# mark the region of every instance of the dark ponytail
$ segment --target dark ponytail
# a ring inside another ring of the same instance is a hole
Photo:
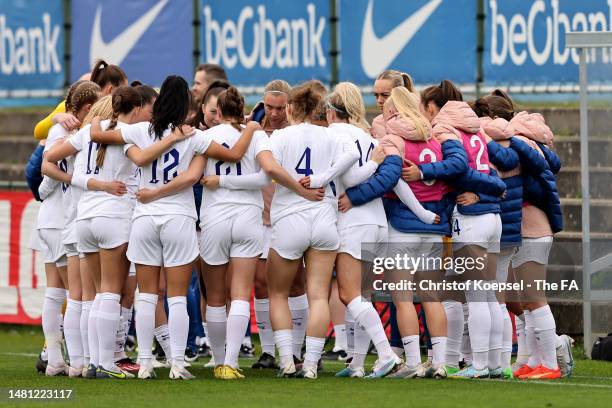
[[[472,109],[476,114],[479,117],[492,117],[487,100],[483,97],[482,97],[472,102],[469,102],[469,104]]]
[[[159,95],[155,89],[147,85],[140,85],[134,86],[132,85],[133,89],[141,96],[142,105],[140,106],[144,106],[153,103],[154,101]]]
[[[91,81],[97,83],[102,88],[106,87],[109,83],[115,87],[118,87],[127,83],[127,76],[123,70],[117,65],[111,65],[101,59],[96,61],[91,74]]]
[[[154,134],[155,138],[161,139],[165,130],[169,128],[173,130],[184,124],[188,114],[191,101],[191,93],[187,82],[180,76],[171,75],[166,78],[161,87],[159,95],[154,104],[151,122],[149,129],[149,133]]]
[[[421,92],[421,102],[425,107],[431,102],[435,103],[437,107],[441,109],[448,101],[463,101],[463,96],[459,89],[449,80],[444,80],[437,86],[432,86],[427,88]]]
[[[142,99],[139,93],[133,88],[129,86],[122,86],[115,89],[112,94],[112,107],[113,113],[108,128],[105,130],[112,130],[116,127],[119,115],[131,112],[134,108],[142,106]],[[98,149],[96,159],[96,167],[102,167],[105,157],[107,145],[105,144],[101,144]]]
[[[223,118],[231,121],[232,126],[238,130],[241,130],[240,126],[244,121],[244,99],[237,89],[231,85],[228,89],[220,93],[218,97],[217,104]]]
[[[496,89],[490,95],[486,97],[491,108],[491,112],[494,116],[501,117],[509,121],[514,117],[516,111],[516,107],[513,101],[506,92],[500,89]]]

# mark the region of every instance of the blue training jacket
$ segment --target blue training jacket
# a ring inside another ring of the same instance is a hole
[[[43,176],[41,172],[43,157],[44,146],[39,144],[32,153],[25,168],[25,177],[27,184],[34,196],[37,201],[43,201],[40,197],[38,189],[43,179]]]
[[[487,174],[474,170],[467,165],[467,155],[461,142],[456,140],[449,140],[442,143],[443,161],[423,164],[419,165],[424,180],[442,179],[457,190],[454,194],[455,198],[462,190],[477,193],[480,199],[477,203],[467,206],[457,205],[457,209],[461,214],[470,215],[480,215],[490,213],[500,213],[500,198],[507,187],[494,170]],[[461,156],[464,160],[460,165],[459,161]]]
[[[547,166],[540,172],[535,171],[524,176],[524,199],[539,208],[546,213],[549,222],[553,233],[559,232],[563,230],[563,215],[560,201],[560,197],[557,188],[555,174],[559,172],[561,167],[561,161],[557,154],[543,144],[537,143],[544,154],[543,160]]]
[[[445,196],[441,201],[421,203],[423,207],[439,215],[440,219],[440,224],[426,224],[416,217],[399,199],[383,198],[383,202],[388,222],[399,231],[407,233],[426,233],[444,235],[450,235],[450,216],[454,202]],[[374,175],[364,182],[345,191],[354,206],[362,205],[377,198],[383,197],[386,193],[391,191],[400,179],[403,162],[402,158],[397,155],[386,156],[384,161],[378,168]]]

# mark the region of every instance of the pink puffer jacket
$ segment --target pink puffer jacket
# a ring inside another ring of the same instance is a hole
[[[524,111],[516,115],[511,121],[511,123],[515,130],[518,138],[524,141],[543,155],[543,153],[535,142],[546,144],[548,146],[552,146],[553,142],[553,134],[551,130],[545,123],[543,116],[537,113],[533,114]],[[553,235],[547,216],[543,211],[525,201],[522,210],[521,235],[525,238],[538,238]]]
[[[380,114],[373,119],[370,131],[372,136],[376,139],[381,141],[384,137],[386,133],[385,128],[385,122],[382,114]]]
[[[489,117],[483,117],[479,118],[481,125],[480,131],[487,139],[491,139],[497,141],[509,140],[513,136],[515,135],[515,131],[513,125],[509,122],[503,118],[499,118],[493,119]]]
[[[404,159],[405,155],[405,147],[404,140],[419,141],[424,141],[431,138],[431,125],[425,120],[425,134],[419,131],[411,119],[400,117],[399,113],[394,113],[390,118],[385,121],[385,135],[381,143],[385,151],[389,155],[398,155]]]
[[[460,131],[470,134],[476,134],[480,129],[480,121],[478,117],[466,102],[458,101],[449,101],[442,108],[436,117],[432,120],[433,130],[432,135],[441,143],[451,139],[461,140],[461,135]]]
[[[517,114],[511,121],[511,123],[514,128],[517,135],[523,136],[536,142],[542,143],[552,147],[553,141],[553,134],[550,128],[546,124],[543,116],[538,113],[529,114],[528,112],[524,111]]]

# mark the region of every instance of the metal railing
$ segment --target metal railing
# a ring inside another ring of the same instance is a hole
[[[582,203],[582,243],[583,285],[583,320],[584,348],[586,355],[590,357],[593,339],[592,324],[592,301],[612,301],[612,291],[596,290],[591,290],[591,276],[596,273],[612,265],[612,253],[598,259],[592,260],[591,251],[591,232],[590,193],[589,164],[589,155],[588,100],[589,87],[587,73],[587,50],[594,48],[607,48],[612,47],[612,32],[568,32],[566,36],[566,47],[578,49],[580,53],[579,72],[580,125],[581,177]]]

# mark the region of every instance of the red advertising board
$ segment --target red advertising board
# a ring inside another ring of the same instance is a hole
[[[0,323],[39,324],[41,315],[46,281],[42,256],[31,248],[31,239],[35,229],[38,211],[40,203],[35,200],[30,192],[0,191]]]

